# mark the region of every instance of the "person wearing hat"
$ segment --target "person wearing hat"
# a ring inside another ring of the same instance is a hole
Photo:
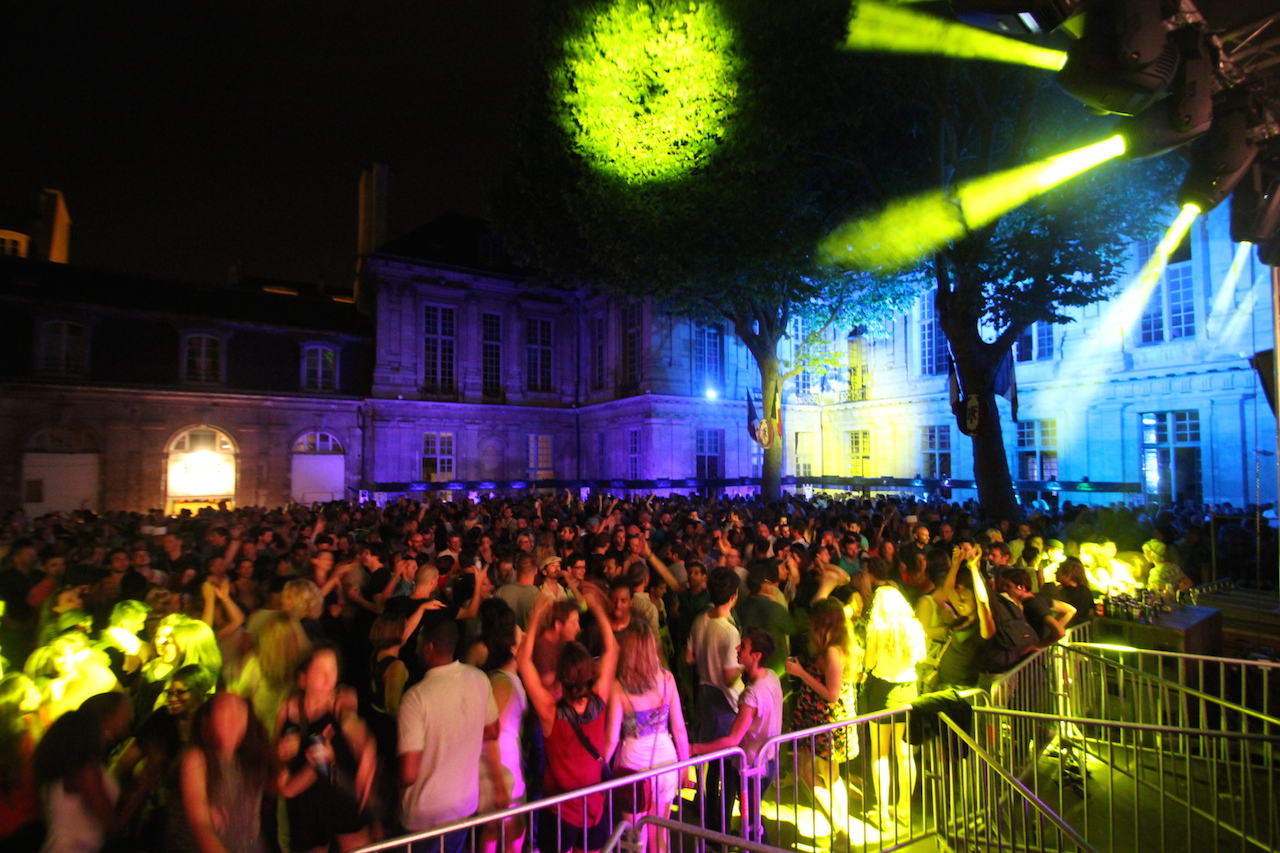
[[[565,600],[571,597],[570,593],[566,587],[561,581],[562,573],[561,557],[555,555],[544,557],[539,566],[539,570],[542,577],[540,589],[542,595],[549,597],[553,601]]]
[[[1168,559],[1168,547],[1166,543],[1156,538],[1152,538],[1142,545],[1143,556],[1153,565],[1148,573],[1146,585],[1148,589],[1159,590],[1163,585],[1175,591],[1186,591],[1192,587],[1192,581],[1179,567]]]

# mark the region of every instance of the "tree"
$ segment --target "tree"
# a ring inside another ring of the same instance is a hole
[[[950,345],[960,383],[986,415],[972,438],[979,501],[992,518],[1020,518],[994,394],[996,378],[1019,336],[1034,322],[1071,323],[1069,310],[1111,297],[1133,241],[1157,235],[1169,222],[1177,166],[1166,160],[1110,162],[1026,203],[935,254],[928,265],[937,286],[935,304],[940,326]],[[977,175],[988,174],[1105,138],[1111,133],[1111,121],[1093,118],[1040,73],[1007,67],[939,62],[924,68],[933,81],[924,90],[935,95],[930,108],[932,166],[946,187]]]
[[[897,80],[908,62],[841,52],[850,6],[843,0],[780,4],[774,0],[550,2],[542,8],[533,74],[514,127],[511,176],[495,199],[497,224],[510,251],[551,281],[599,287],[626,298],[649,293],[682,314],[726,319],[757,362],[765,405],[778,398],[780,383],[819,357],[814,348],[830,329],[872,325],[899,309],[914,288],[908,281],[828,266],[816,254],[821,238],[855,210],[886,196],[883,188],[909,165],[893,156],[899,149]],[[779,440],[765,454],[761,492],[768,498],[780,495],[782,448]],[[804,316],[808,332],[793,363],[780,362],[778,346],[796,316]]]

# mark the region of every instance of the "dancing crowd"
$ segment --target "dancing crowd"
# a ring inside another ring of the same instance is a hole
[[[397,501],[382,507],[341,502],[276,509],[205,509],[193,515],[70,512],[32,519],[15,512],[0,531],[0,658],[0,850],[21,851],[348,851],[381,838],[493,813],[472,841],[490,853],[599,848],[612,829],[615,813],[668,815],[682,788],[698,786],[708,827],[720,830],[737,797],[745,821],[759,809],[735,771],[713,763],[701,780],[675,770],[633,787],[626,802],[596,794],[575,805],[504,817],[507,807],[736,746],[752,769],[770,766],[770,737],[912,705],[920,694],[978,686],[1092,615],[1096,587],[1112,582],[1100,554],[1116,555],[1114,529],[1144,547],[1133,563],[1136,581],[1185,588],[1204,562],[1194,524],[1119,508],[1037,513],[1022,525],[984,518],[976,506],[889,497],[866,500],[574,496],[515,499]],[[845,726],[801,740],[800,780],[833,827],[847,826],[847,798],[839,765],[866,751],[874,788],[865,820],[880,827],[909,820],[916,771],[902,715],[884,714],[865,727]],[[459,850],[469,836],[465,830],[445,838],[444,850]],[[663,853],[667,841],[657,832],[646,840],[651,853]]]

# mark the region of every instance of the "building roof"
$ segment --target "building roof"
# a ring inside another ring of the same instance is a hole
[[[315,291],[314,285],[294,284],[298,296],[283,292],[289,288],[277,287],[273,293],[249,286],[251,279],[237,286],[185,282],[0,256],[0,297],[32,302],[90,306],[349,334],[372,337],[372,324],[346,297],[344,302],[328,296],[309,295]]]
[[[521,276],[528,273],[513,262],[503,248],[501,239],[487,222],[480,218],[450,211],[442,214],[418,228],[390,241],[380,248],[376,254],[418,260],[473,270],[494,272],[507,276]]]

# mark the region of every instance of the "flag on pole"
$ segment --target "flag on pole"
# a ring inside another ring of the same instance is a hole
[[[1011,349],[997,370],[992,389],[996,395],[1004,397],[1010,402],[1012,419],[1016,424],[1018,420],[1018,398],[1014,365],[1013,353]]]
[[[748,406],[747,413],[747,432],[753,441],[758,441],[756,423],[758,419],[750,391],[748,389],[747,394],[747,402]]]

